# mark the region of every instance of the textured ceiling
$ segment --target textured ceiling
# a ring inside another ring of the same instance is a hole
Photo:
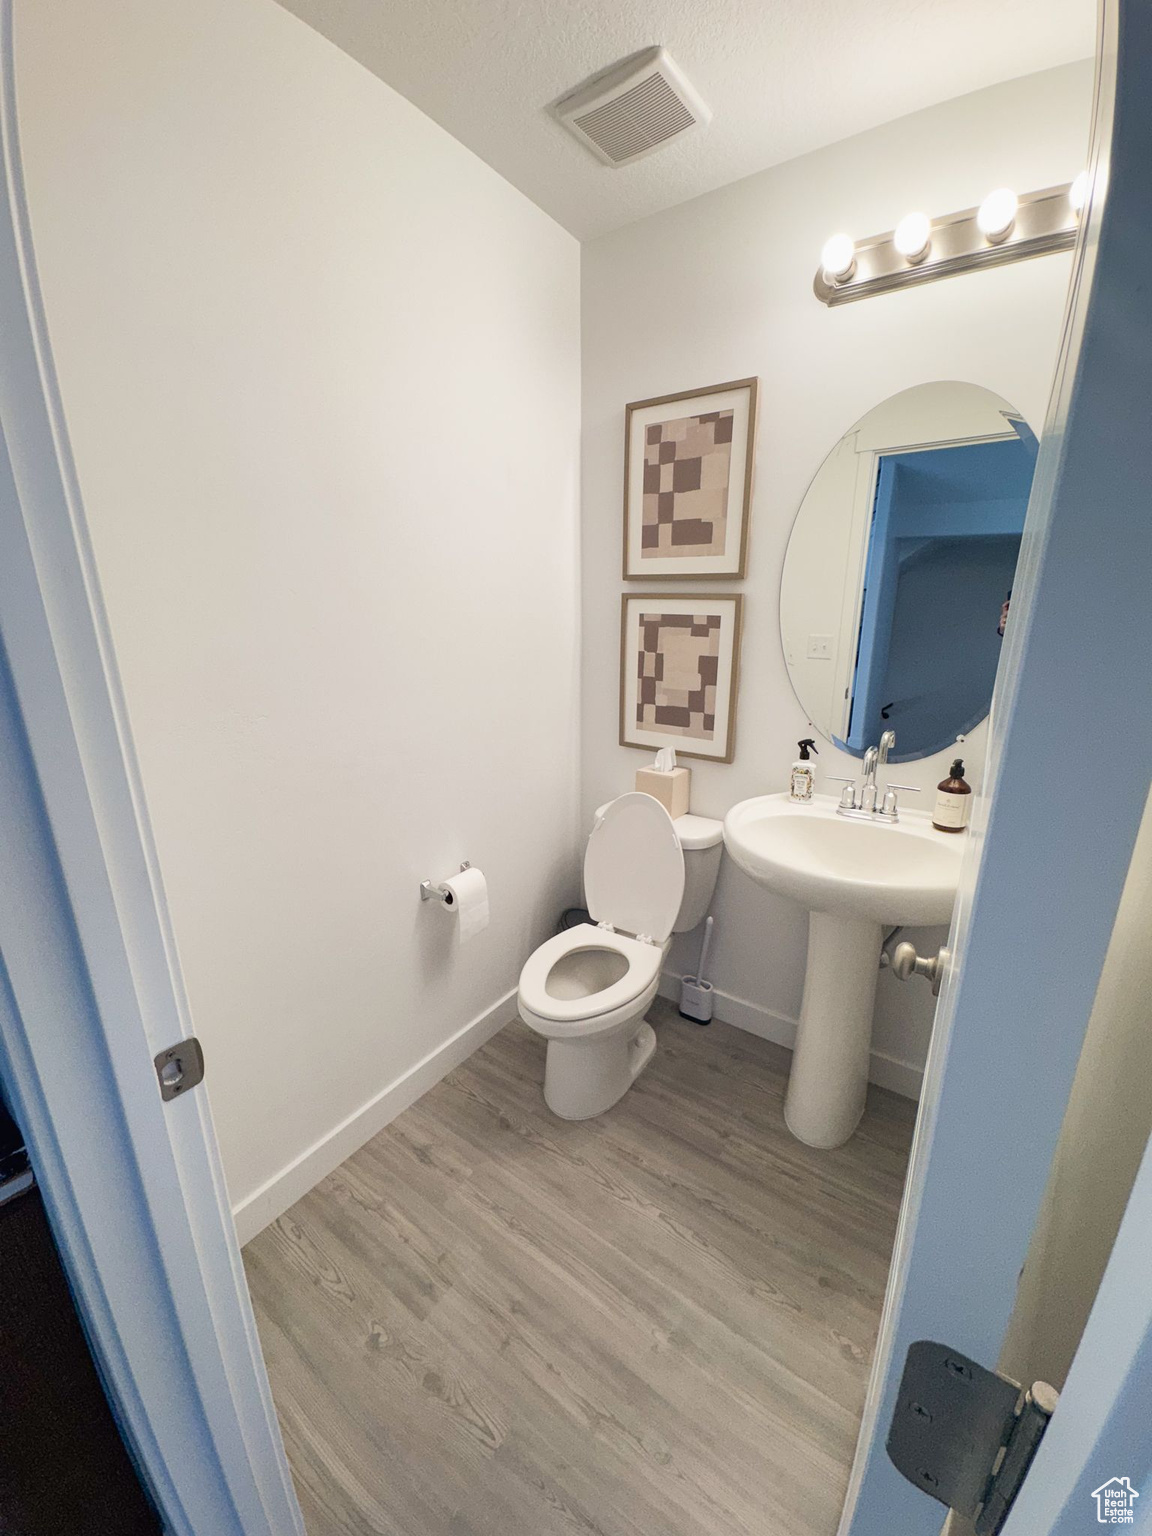
[[[282,4],[404,95],[579,237],[588,238],[767,167],[929,105],[1008,79],[1088,56],[1094,45],[1095,0],[703,0],[281,0]],[[715,112],[711,128],[629,167],[614,169],[598,164],[549,114],[547,105],[590,74],[657,42],[666,46]]]

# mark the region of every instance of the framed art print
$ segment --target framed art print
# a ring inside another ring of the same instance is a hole
[[[629,594],[623,595],[621,639],[620,744],[650,749],[674,747],[679,755],[729,762],[733,759],[742,601],[741,595],[710,596]]]
[[[755,437],[757,380],[753,378],[633,403],[626,407],[623,579],[743,578],[746,568]]]

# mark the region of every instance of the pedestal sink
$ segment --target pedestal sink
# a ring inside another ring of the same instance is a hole
[[[786,1122],[793,1134],[812,1147],[835,1148],[852,1135],[864,1108],[878,965],[884,930],[895,926],[940,924],[949,922],[958,881],[964,835],[937,832],[924,812],[902,811],[896,824],[852,819],[837,814],[837,800],[819,795],[810,803],[796,803],[782,793],[745,800],[732,808],[724,822],[724,844],[734,861],[757,882],[809,908],[810,922],[804,993],[785,1109]]]

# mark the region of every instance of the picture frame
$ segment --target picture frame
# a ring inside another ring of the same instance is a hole
[[[756,434],[758,382],[754,377],[629,403],[625,413],[623,577],[627,581],[744,579],[747,565]]]
[[[669,746],[680,756],[730,763],[734,758],[743,594],[658,594],[631,592],[621,595],[620,745],[655,751]]]

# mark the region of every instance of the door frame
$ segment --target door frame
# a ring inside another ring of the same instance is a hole
[[[932,437],[921,430],[910,434],[918,440],[907,442],[909,432],[885,431],[880,441],[876,432],[852,431],[856,468],[849,538],[850,552],[846,564],[845,595],[837,634],[836,671],[833,694],[841,709],[831,733],[835,742],[844,752],[851,730],[865,601],[867,567],[870,556],[880,477],[884,460],[889,457],[1022,438],[1021,427],[1031,441],[1037,440],[1024,419],[1003,401],[1004,409],[999,412],[1004,427],[996,432],[971,430]],[[891,403],[890,399],[873,408],[871,416]],[[901,394],[908,395],[925,386],[915,386]],[[889,760],[896,763],[906,760],[898,755]],[[939,432],[939,426],[926,430]],[[955,384],[967,381],[946,381]]]
[[[1090,170],[1092,189],[1077,244],[1059,360],[1040,450],[991,720],[988,769],[965,854],[949,945],[953,958],[938,1005],[880,1335],[839,1536],[936,1536],[941,1507],[901,1478],[886,1456],[884,1444],[907,1348],[917,1339],[938,1339],[988,1365],[996,1365],[1046,1181],[1148,791],[1152,741],[1147,675],[1147,581],[1152,568],[1152,520],[1147,513],[1152,457],[1145,416],[1152,393],[1152,317],[1141,291],[1145,241],[1152,233],[1152,193],[1145,170],[1152,161],[1152,9],[1138,0],[1101,0]],[[1029,1476],[1027,1509],[1068,1474],[1054,1447],[1089,1454],[1088,1385],[1102,1369],[1088,1354],[1104,1323],[1085,1335],[1053,1425]],[[1149,1207],[1134,1200],[1096,1309],[1118,1306],[1125,1251],[1150,1240]],[[1005,1536],[1059,1529],[1012,1512]],[[1149,1373],[1149,1357],[1133,1335],[1124,1365]],[[1123,752],[1100,753],[1123,724]]]
[[[0,832],[6,865],[0,900],[0,1061],[79,1309],[122,1430],[171,1536],[303,1536],[303,1526],[269,1389],[204,1088],[164,1105],[151,1061],[156,1053],[190,1035],[189,1015],[74,470],[36,274],[21,166],[17,120],[13,0],[0,0],[0,463]]]
[[[1126,1477],[1142,1490],[1134,1530],[1152,1531],[1152,1453],[1149,1406],[1152,1401],[1152,1288],[1148,1283],[1148,1256],[1152,1243],[1152,1141],[1145,1151],[1118,1234],[1059,1405],[1004,1528],[1003,1536],[1082,1536],[1094,1526],[1093,1491],[1112,1477]]]

